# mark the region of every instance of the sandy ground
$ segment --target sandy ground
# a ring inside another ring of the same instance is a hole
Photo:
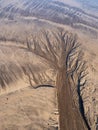
[[[13,92],[10,93],[6,95],[1,96],[0,99],[0,130],[56,130],[58,119],[57,110],[56,95],[56,91],[54,88],[50,88],[40,87],[42,88],[34,89],[30,88],[26,88]]]
[[[19,85],[15,85],[15,89],[19,89],[22,88],[22,89],[11,93],[4,96],[4,95],[0,97],[0,130],[55,130],[56,128],[51,127],[53,122],[53,127],[57,121],[53,121],[56,120],[57,116],[55,116],[56,105],[55,94],[55,89],[51,88],[40,88],[36,89],[24,88],[23,90],[22,86],[25,87],[25,85],[20,86],[20,82]],[[56,25],[58,27],[62,27],[66,30],[69,30],[70,32],[78,34],[79,40],[83,45],[83,48],[82,48],[85,53],[85,57],[88,65],[88,78],[89,78],[87,86],[84,90],[83,93],[83,97],[85,112],[89,120],[90,117],[91,127],[94,123],[95,126],[96,119],[95,119],[98,114],[98,86],[98,39],[95,39],[94,36],[84,33],[78,30],[75,30],[67,26],[62,25],[53,23],[53,22],[48,21],[44,21],[54,26]],[[40,59],[33,54],[33,59],[31,53],[26,54],[28,53],[25,51],[24,45],[16,44],[12,42],[6,42],[6,47],[4,42],[2,42],[0,46],[0,60],[5,62],[5,58],[7,62],[8,61],[10,60],[14,62],[14,61],[18,61],[18,63],[26,63],[28,62],[28,58],[30,58],[29,60],[30,64],[32,62],[35,66],[39,66],[39,62],[41,66],[42,67],[40,71],[45,69],[45,67],[47,68]],[[12,85],[11,92],[12,90],[13,92],[14,88]],[[93,128],[96,126],[92,127],[92,130],[96,130]],[[7,91],[9,92],[10,87]],[[93,98],[94,99],[96,100],[94,102]],[[15,51],[14,52],[14,53],[11,52]]]

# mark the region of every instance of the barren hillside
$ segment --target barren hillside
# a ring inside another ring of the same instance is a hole
[[[57,73],[53,66],[58,64],[58,62],[54,61],[52,55],[48,55],[50,54],[45,46],[41,43],[37,51],[32,53],[32,51],[28,49],[28,45],[32,45],[32,48],[34,48],[33,44],[34,36],[35,34],[41,40],[44,38],[38,33],[44,30],[48,30],[50,32],[57,32],[62,29],[70,33],[77,34],[78,38],[78,42],[82,44],[82,48],[81,49],[84,53],[84,58],[87,63],[87,70],[86,83],[80,90],[80,96],[82,97],[83,105],[83,113],[88,124],[91,130],[96,130],[98,114],[98,66],[97,68],[98,62],[98,10],[97,8],[98,4],[97,0],[92,1],[84,0],[46,0],[10,0],[0,0],[0,90],[1,94],[0,101],[0,129],[5,130],[22,130],[56,130],[59,123],[58,119],[57,121],[58,116],[57,111],[55,116],[55,110],[53,109],[57,109],[56,88],[56,79]],[[57,42],[54,37],[50,36],[51,41],[51,45],[54,50],[58,46],[57,58],[60,56],[60,46]],[[46,56],[54,63],[53,65],[49,62],[43,58],[42,52],[40,50],[40,46],[43,51],[45,51]],[[39,87],[36,89],[32,89],[28,87]],[[45,38],[42,42],[46,43]],[[47,125],[49,121],[49,128]],[[17,116],[17,111],[19,112]],[[51,114],[54,113],[54,115]]]

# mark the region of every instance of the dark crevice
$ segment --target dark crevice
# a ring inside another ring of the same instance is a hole
[[[48,88],[46,87],[53,88],[54,88],[54,86],[46,84],[41,84],[43,85],[39,85],[31,88],[37,89],[38,88],[45,87]]]
[[[91,129],[85,116],[84,108],[83,101],[81,94],[80,86],[81,87],[80,83],[79,82],[77,93],[78,91],[79,101],[79,106],[80,112],[86,125],[88,129],[88,130],[92,130]]]

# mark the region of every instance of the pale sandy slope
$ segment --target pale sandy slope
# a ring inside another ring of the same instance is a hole
[[[41,130],[45,129],[42,127],[47,127],[48,122],[50,122],[49,119],[51,117],[51,113],[53,113],[55,108],[55,96],[54,89],[52,88],[43,88],[39,89],[35,89],[37,90],[31,89],[26,89],[21,91],[21,90],[14,93],[13,94],[0,97],[0,126],[1,126],[0,130],[17,130],[15,129],[24,130]],[[95,130],[96,118],[98,114],[98,39],[96,38],[88,32],[88,34],[85,30],[84,32],[70,28],[69,26],[62,25],[53,23],[46,20],[45,23],[48,23],[47,26],[50,25],[59,27],[63,27],[66,30],[70,31],[70,32],[78,34],[79,40],[83,45],[83,49],[85,53],[85,57],[88,65],[88,81],[87,85],[83,91],[82,92],[83,100],[84,104],[85,114],[92,129],[93,130]],[[0,54],[0,59],[1,61],[7,59],[9,62],[9,56],[11,61],[16,61],[16,60],[23,65],[23,63],[27,63],[28,59],[30,58],[29,62],[35,63],[33,64],[38,67],[40,62],[41,67],[40,71],[46,71],[47,69],[46,65],[41,61],[43,60],[37,57],[33,54],[33,59],[32,57],[32,53],[28,52],[27,54],[25,47],[21,48],[19,43],[20,48],[16,47],[15,42],[13,47],[12,44],[14,43],[7,43],[6,41],[6,46],[5,48],[5,43],[1,43],[0,48],[1,49]],[[20,82],[19,85],[15,85],[15,89],[19,89],[25,86],[24,85],[20,85]],[[1,54],[5,54],[3,58]],[[39,21],[44,22],[44,19]],[[12,87],[12,92],[14,89],[14,87]],[[14,53],[11,52],[15,51],[14,52]],[[49,129],[52,130],[52,129],[53,128]]]
[[[55,88],[47,87],[43,87],[35,89],[28,87],[30,85],[28,81],[28,77],[27,76],[23,76],[23,78],[19,78],[17,82],[14,82],[11,84],[4,90],[1,89],[0,96],[0,130],[50,130],[56,130],[56,129],[58,122],[57,117],[58,119],[58,115],[55,115],[57,112],[56,90]],[[27,51],[26,48],[22,47],[19,43],[19,46],[12,42],[0,42],[0,59],[1,63],[0,66],[2,69],[2,65],[7,67],[8,65],[9,67],[8,63],[11,64],[15,63],[20,67],[20,65],[25,65],[28,61],[29,65],[31,63],[33,64],[34,72],[39,73],[39,72],[47,70],[49,74],[49,68],[44,66],[44,70],[43,67],[43,62],[35,55]],[[13,70],[12,66],[11,69],[9,72]],[[4,71],[7,69],[5,68],[3,71]],[[38,68],[41,67],[41,70]],[[20,71],[22,74],[21,70],[20,68]]]
[[[19,91],[16,91],[7,95],[4,96],[4,95],[0,97],[0,130],[56,130],[57,123],[57,119],[56,110],[57,109],[55,89],[54,88],[50,88],[46,87],[48,88],[37,88],[39,89],[26,88]]]

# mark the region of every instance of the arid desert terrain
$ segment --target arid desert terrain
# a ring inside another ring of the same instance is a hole
[[[86,0],[29,0],[0,0],[0,130],[68,130],[98,130],[98,1],[96,0],[92,1]]]

